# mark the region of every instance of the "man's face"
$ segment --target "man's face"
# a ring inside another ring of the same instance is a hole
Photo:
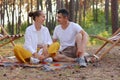
[[[58,15],[57,13],[57,20],[59,24],[63,24],[65,21],[66,23],[67,17],[65,17],[61,14],[63,13],[59,13]]]

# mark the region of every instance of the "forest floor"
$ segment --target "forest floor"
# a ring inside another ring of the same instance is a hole
[[[62,69],[58,70],[51,71],[45,72],[47,71],[42,70],[39,68],[31,68],[15,67],[6,67],[0,66],[0,80],[120,80],[120,47],[116,47],[110,51],[102,60],[96,63],[91,64],[90,62],[86,68],[81,68],[75,67]],[[0,49],[0,55],[3,55],[5,57],[11,56],[13,55],[12,48],[11,46],[6,46],[1,48]],[[87,50],[88,53],[94,53],[98,48],[99,47],[91,46],[93,47],[88,47]]]

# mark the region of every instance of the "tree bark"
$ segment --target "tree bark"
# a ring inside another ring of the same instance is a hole
[[[15,5],[15,1],[17,0],[14,0],[13,2],[12,9],[13,7],[12,14],[12,22],[11,31],[10,29],[11,32],[10,31],[11,34],[12,36],[14,33],[14,17]]]
[[[105,20],[106,30],[108,30],[109,26],[108,28],[109,20],[109,0],[105,0]]]
[[[79,6],[79,2],[80,1],[76,0],[75,5],[76,5],[75,8],[75,22],[77,22],[78,16]]]
[[[69,7],[69,20],[71,21],[75,21],[74,16],[75,7],[73,6],[75,5],[74,2],[75,4],[74,0],[70,0]]]
[[[114,33],[118,28],[118,0],[111,0],[111,15],[112,19],[111,17],[112,21],[112,33]]]
[[[57,5],[56,10],[56,11],[60,9],[61,7],[61,0],[56,0]]]
[[[65,0],[65,7],[68,11],[69,9],[69,4],[68,0]]]
[[[86,20],[85,21],[86,13],[86,0],[84,0],[84,4],[83,15],[83,25],[85,28],[85,24]]]
[[[37,4],[36,2],[37,6],[37,10],[39,10],[39,8],[40,0],[37,0]]]
[[[43,3],[42,5],[43,0],[40,0],[40,5],[42,11],[43,9]]]
[[[11,23],[10,25],[10,20],[9,16],[10,18],[9,14],[7,4],[8,6],[8,1],[4,2],[6,3],[5,6],[6,4],[6,8],[5,8],[8,20],[7,22],[8,22],[7,26],[9,30],[10,29]],[[9,32],[10,32],[11,31],[9,31]]]

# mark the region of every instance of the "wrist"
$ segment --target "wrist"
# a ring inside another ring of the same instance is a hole
[[[33,57],[36,58],[38,58],[39,57],[37,52],[35,52],[34,54],[33,52]]]

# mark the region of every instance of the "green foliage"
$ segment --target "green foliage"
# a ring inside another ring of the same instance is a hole
[[[106,38],[110,36],[111,34],[111,26],[110,25],[106,25],[110,28],[106,31],[105,19],[104,15],[105,16],[103,11],[98,10],[98,15],[97,19],[98,17],[97,21],[94,21],[94,18],[92,13],[87,13],[86,17],[85,26],[83,27],[88,34],[91,35],[96,35],[101,36]],[[101,44],[104,43],[99,40],[94,38],[90,38],[89,40],[91,45]]]
[[[95,45],[98,44],[98,45],[103,43],[104,42],[98,39],[94,38],[91,37],[90,40],[91,45]],[[110,36],[108,31],[103,30],[101,33],[97,34],[97,36],[102,36],[100,37],[108,38]]]
[[[24,22],[21,26],[21,30],[24,35],[26,29],[28,26],[27,22]]]
[[[16,44],[24,44],[24,37],[23,37],[21,38],[20,38],[16,40],[15,41]]]

